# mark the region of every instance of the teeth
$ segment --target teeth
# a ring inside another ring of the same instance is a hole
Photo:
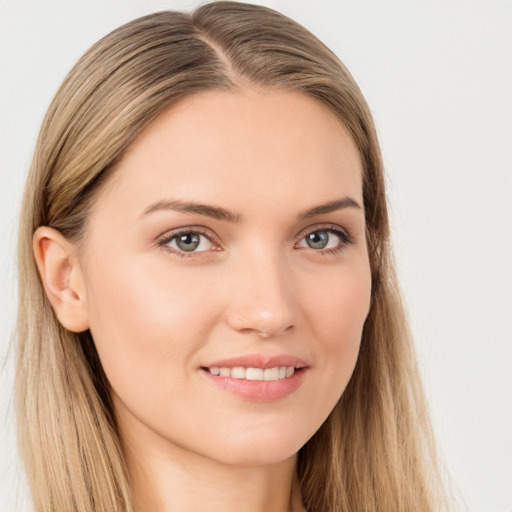
[[[279,369],[280,368],[276,367],[275,368],[265,369],[263,372],[263,380],[267,381],[278,380]]]
[[[250,368],[236,367],[231,368],[227,367],[215,367],[207,368],[210,373],[217,376],[225,377],[229,377],[237,379],[243,379],[255,381],[275,381],[277,380],[291,377],[294,373],[295,369],[293,366],[288,367],[284,366],[265,369],[248,367]]]
[[[263,380],[263,376],[264,370],[260,368],[247,368],[246,373],[246,379],[249,380]]]
[[[232,367],[230,374],[232,378],[243,379],[247,378],[246,377],[246,369],[243,367],[234,367],[233,369]]]

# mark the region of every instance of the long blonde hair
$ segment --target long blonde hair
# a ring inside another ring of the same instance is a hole
[[[193,93],[214,89],[231,90],[246,82],[273,89],[300,90],[328,107],[350,131],[363,160],[363,192],[372,276],[372,306],[365,326],[357,365],[348,387],[325,423],[299,453],[298,470],[304,504],[309,512],[359,511],[428,512],[438,509],[441,485],[427,411],[391,257],[383,171],[380,151],[370,111],[356,83],[338,58],[306,29],[272,9],[233,2],[213,2],[189,14],[168,11],[145,16],[120,27],[94,45],[75,65],[55,96],[42,125],[24,195],[19,240],[19,298],[16,393],[19,446],[37,512],[79,512],[132,511],[129,480],[113,414],[108,385],[89,332],[77,334],[65,330],[56,319],[43,290],[32,254],[32,233],[43,224],[57,229],[72,241],[81,241],[88,215],[109,171],[133,140],[161,112]]]

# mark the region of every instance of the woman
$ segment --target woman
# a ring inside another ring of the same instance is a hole
[[[304,28],[268,8],[218,1],[186,14],[166,11],[132,21],[102,39],[83,56],[60,87],[43,123],[24,197],[19,246],[20,290],[18,337],[17,409],[20,446],[37,510],[285,510],[332,511],[349,510],[430,511],[440,507],[441,493],[430,427],[391,260],[386,203],[380,152],[370,112],[354,80],[335,56]]]

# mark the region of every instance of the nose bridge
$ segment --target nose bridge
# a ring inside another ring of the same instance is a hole
[[[260,246],[249,254],[240,257],[233,275],[231,301],[228,316],[228,321],[235,330],[250,334],[255,334],[265,337],[277,336],[292,328],[294,322],[293,287],[286,257],[271,242]]]

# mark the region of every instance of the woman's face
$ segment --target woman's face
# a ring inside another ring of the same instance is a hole
[[[102,191],[89,218],[85,248],[81,256],[89,326],[112,391],[115,411],[123,435],[160,452],[177,448],[229,464],[267,464],[290,458],[320,427],[344,391],[356,362],[363,325],[369,309],[371,280],[365,235],[361,163],[355,144],[345,129],[325,107],[299,92],[205,92],[189,98],[154,121],[129,148]]]

